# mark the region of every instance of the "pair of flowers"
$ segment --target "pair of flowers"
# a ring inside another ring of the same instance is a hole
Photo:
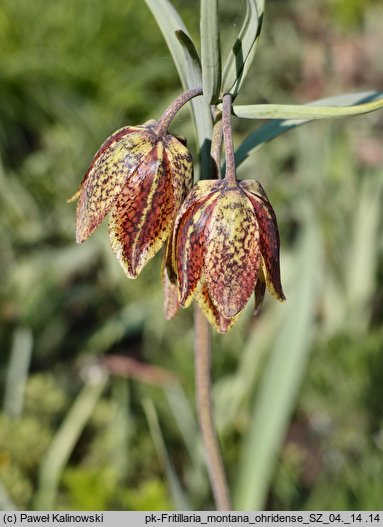
[[[144,266],[165,243],[164,264],[165,314],[168,319],[174,316],[179,306],[187,307],[195,297],[211,324],[220,332],[225,332],[231,327],[254,291],[256,310],[261,306],[266,287],[279,301],[284,299],[280,281],[279,258],[279,238],[275,214],[261,185],[255,181],[237,181],[233,178],[199,181],[193,187],[193,174],[192,159],[184,141],[168,133],[160,122],[150,121],[141,126],[122,128],[107,139],[97,152],[78,190],[71,200],[77,199],[76,241],[81,244],[93,231],[110,211],[109,235],[112,248],[128,277],[136,278]]]

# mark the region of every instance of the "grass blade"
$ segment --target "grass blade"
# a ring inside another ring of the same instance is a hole
[[[143,402],[143,406],[158,457],[164,470],[173,502],[178,510],[184,511],[191,510],[187,496],[183,490],[176,473],[167,450],[160,426],[157,413],[153,403],[151,399],[145,399]]]
[[[191,459],[196,456],[196,445],[199,440],[199,429],[191,408],[184,392],[179,384],[175,384],[165,388],[166,397],[171,410]]]
[[[107,375],[99,367],[95,367],[88,372],[89,378],[68,413],[64,421],[55,436],[47,453],[40,467],[39,482],[39,486],[35,501],[35,506],[37,510],[53,510],[56,495],[60,477],[79,438],[91,415],[97,402],[98,401],[107,382]]]
[[[368,307],[374,294],[376,286],[376,274],[378,262],[379,242],[381,238],[381,230],[380,225],[382,213],[383,184],[381,174],[378,173],[362,180],[357,203],[354,203],[354,211],[352,235],[348,243],[349,251],[345,263],[345,287],[346,297],[350,312],[348,317],[349,323],[353,330],[366,330],[370,319],[370,311]]]
[[[261,147],[268,142],[282,134],[296,127],[311,121],[311,119],[303,119],[299,120],[293,119],[276,119],[260,127],[245,139],[235,153],[236,165],[239,166],[248,156],[250,152]],[[315,106],[325,105],[344,106],[355,105],[357,104],[371,102],[382,98],[383,92],[371,91],[362,93],[348,94],[326,98],[311,102],[310,105]]]
[[[252,63],[255,54],[256,48],[262,25],[264,10],[264,0],[247,0],[247,7],[244,21],[237,39],[229,55],[224,68],[223,75],[223,93],[230,92],[235,99],[247,75]]]
[[[288,295],[287,311],[274,345],[265,367],[255,403],[252,423],[242,449],[234,502],[236,510],[263,510],[268,488],[277,454],[284,437],[287,427],[303,377],[310,347],[312,327],[315,315],[315,309],[318,290],[318,264],[321,260],[319,235],[314,220],[310,218],[302,235],[297,271],[295,291]]]
[[[4,413],[11,417],[17,418],[22,414],[25,384],[27,380],[30,361],[32,352],[33,342],[32,331],[28,328],[17,328],[14,334],[13,342],[5,385],[4,404]]]
[[[221,67],[220,42],[218,16],[218,0],[201,0],[200,17],[201,50],[202,70],[202,85],[205,99],[208,104],[213,104],[217,102],[220,93],[221,81]]]

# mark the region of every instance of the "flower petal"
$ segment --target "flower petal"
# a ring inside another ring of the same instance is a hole
[[[197,183],[192,189],[183,203],[176,218],[173,230],[171,256],[172,266],[177,272],[179,284],[179,302],[183,307],[187,307],[191,302],[201,277],[203,261],[202,231],[211,211],[211,205],[215,200],[217,195],[215,191],[223,186],[223,181],[211,180],[213,181],[205,180]]]
[[[265,294],[266,284],[264,280],[259,277],[258,278],[258,279],[255,286],[254,292],[255,302],[253,316],[256,317],[260,312],[263,302]]]
[[[164,147],[161,140],[127,181],[112,209],[109,225],[109,231],[111,246],[128,277],[136,278],[146,263],[156,254],[170,234],[175,213],[173,189],[171,178],[171,172],[164,154]]]
[[[171,320],[177,313],[179,308],[178,297],[178,292],[177,285],[171,282],[168,275],[167,269],[164,267],[162,271],[162,278],[164,293],[164,313],[166,320]]]
[[[201,291],[198,293],[197,298],[198,304],[210,324],[220,333],[226,333],[233,326],[237,319],[238,319],[239,315],[231,318],[227,318],[222,315],[215,307],[209,295],[209,293],[205,283],[202,286]]]
[[[166,135],[163,141],[165,148],[165,155],[167,158],[168,164],[171,169],[175,200],[177,211],[192,187],[193,181],[193,167],[191,154],[184,144],[174,136],[170,135]]]
[[[260,232],[260,244],[262,256],[262,267],[267,287],[270,293],[276,298],[281,301],[285,300],[280,279],[279,244],[279,235],[275,213],[260,183],[253,181],[241,181],[240,185],[246,193],[248,197],[252,202],[259,226]]]
[[[76,239],[78,243],[84,241],[94,230],[104,218],[117,198],[129,177],[133,174],[137,167],[147,156],[157,141],[157,137],[151,132],[150,128],[140,127],[125,127],[115,133],[105,141],[96,154],[89,169],[73,199],[79,196],[77,208]]]
[[[204,233],[205,227],[208,222],[218,196],[218,193],[210,193],[199,202],[190,207],[182,217],[178,225],[175,242],[175,258],[179,288],[179,302],[182,307],[187,307],[189,306],[198,287],[201,279],[204,262]]]
[[[239,189],[226,189],[219,197],[206,230],[206,246],[204,272],[211,300],[219,312],[227,318],[231,318],[242,310],[253,292],[260,265],[259,233],[257,222],[252,205],[244,193]]]

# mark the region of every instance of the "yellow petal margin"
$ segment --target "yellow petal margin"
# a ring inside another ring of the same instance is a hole
[[[199,306],[210,324],[220,333],[225,333],[230,330],[237,320],[239,315],[234,316],[236,317],[228,318],[224,317],[215,307],[209,295],[209,293],[205,283],[204,282],[201,289],[196,298]]]
[[[272,296],[281,301],[285,301],[285,296],[283,292],[280,278],[279,241],[279,235],[276,217],[273,209],[262,186],[256,181],[241,181],[240,186],[252,202],[259,226],[260,234],[260,248],[262,256],[262,268],[268,290]]]
[[[127,181],[112,208],[109,226],[110,242],[115,253],[128,277],[136,278],[144,266],[158,251],[170,235],[177,211],[181,206],[192,180],[192,161],[190,153],[181,142],[169,135],[164,140],[160,140],[137,168]]]
[[[233,189],[228,188],[221,192],[207,226],[205,237],[206,252],[204,262],[204,273],[210,297],[217,310],[226,318],[231,318],[238,314],[244,307],[254,290],[261,261],[261,257],[259,245],[259,233],[257,221],[251,202],[239,188]]]
[[[76,240],[79,244],[88,237],[104,218],[122,190],[127,180],[153,148],[158,139],[150,130],[143,127],[125,127],[115,133],[109,138],[105,142],[97,152],[87,173],[72,200],[78,198],[76,225]]]

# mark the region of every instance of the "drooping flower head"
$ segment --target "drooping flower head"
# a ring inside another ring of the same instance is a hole
[[[191,154],[180,139],[159,129],[157,122],[153,120],[141,126],[125,127],[119,130],[106,140],[96,154],[78,190],[71,200],[78,199],[76,222],[76,241],[80,243],[87,239],[110,211],[109,235],[112,248],[128,277],[135,279],[145,264],[156,254],[170,234],[175,216],[192,184],[193,175]]]
[[[195,297],[209,320],[220,332],[226,332],[233,324],[251,296],[255,292],[257,309],[262,302],[266,286],[271,294],[279,300],[285,300],[280,280],[279,249],[279,237],[275,214],[261,184],[255,181],[242,181],[232,185],[226,180],[199,181],[194,187],[183,204],[177,216],[173,233],[172,248],[172,266],[176,272],[178,281],[178,301],[181,306],[187,307]]]

